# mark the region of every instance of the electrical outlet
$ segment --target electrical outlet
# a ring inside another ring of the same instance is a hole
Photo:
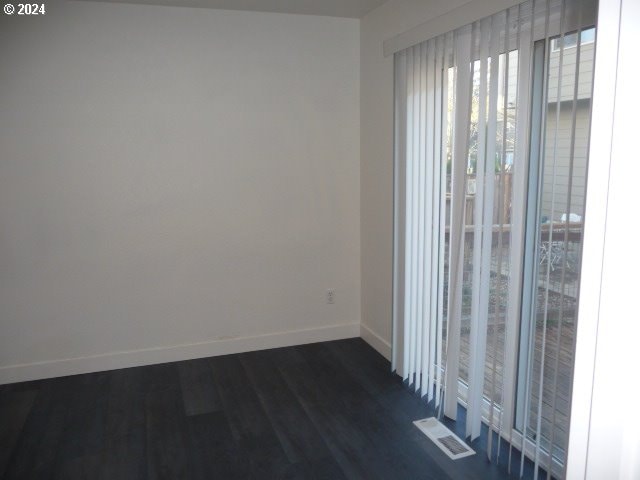
[[[335,302],[335,290],[333,289],[328,289],[326,292],[326,303],[329,304],[334,304]]]

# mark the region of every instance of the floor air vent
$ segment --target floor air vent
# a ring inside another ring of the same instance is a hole
[[[448,456],[454,460],[475,454],[475,452],[464,442],[434,417],[414,421],[414,424],[427,436]]]

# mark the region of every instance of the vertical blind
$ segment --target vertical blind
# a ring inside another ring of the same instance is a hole
[[[542,354],[536,359],[536,349],[519,349],[521,338],[536,335],[535,327],[524,321],[540,313],[535,304],[540,284],[548,305],[551,263],[542,257],[545,251],[561,257],[562,291],[564,296],[570,233],[580,215],[573,213],[570,199],[585,194],[572,187],[576,149],[578,106],[584,104],[580,84],[592,85],[587,72],[581,70],[580,49],[585,27],[594,25],[594,2],[581,0],[532,0],[395,54],[394,280],[393,343],[392,367],[411,386],[448,417],[456,420],[460,403],[466,408],[466,435],[473,440],[480,435],[483,421],[492,427],[488,432],[488,456],[499,458],[502,440],[518,447],[525,450],[536,462],[555,474],[552,427],[546,447],[541,437],[528,430],[541,431],[545,357],[545,339],[541,341]],[[559,137],[561,122],[549,123],[552,108],[558,118],[563,107],[573,114],[568,130],[569,172],[557,165],[563,149],[547,143]],[[544,207],[540,194],[532,196],[534,186],[539,193],[550,177],[551,221],[547,229],[537,221]],[[556,385],[560,347],[550,363]],[[563,71],[563,54],[571,47],[573,63]],[[534,418],[538,430],[528,428]],[[556,241],[557,224],[563,229]],[[543,323],[549,319],[545,309]],[[568,180],[562,183],[562,171]]]

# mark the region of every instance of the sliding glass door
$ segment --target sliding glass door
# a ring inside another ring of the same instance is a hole
[[[484,406],[480,409],[486,422],[500,423],[502,416],[504,392],[515,390],[514,435],[526,440],[519,445],[545,469],[561,477],[566,458],[577,311],[587,174],[595,27],[533,43],[529,58],[521,60],[532,64],[530,97],[524,95],[518,84],[519,49],[499,54],[497,67],[491,70],[491,58],[474,60],[470,67],[472,79],[468,157],[464,205],[465,213],[458,399],[465,405],[469,404],[468,392],[474,369],[482,371]],[[513,171],[516,147],[517,108],[527,101],[531,127],[525,216],[513,216]],[[523,262],[520,335],[509,341],[506,331],[510,284],[514,283],[512,261],[512,230],[519,221],[525,232],[523,255],[516,259]],[[479,309],[487,311],[486,338],[482,366],[473,363],[474,340],[471,325]],[[496,76],[495,132],[487,132],[486,116],[491,72]],[[490,273],[485,280],[489,292],[487,305],[476,305],[474,295],[483,281],[474,266],[483,261],[487,263]],[[493,164],[479,169],[477,151],[485,148],[488,133],[496,138]],[[491,225],[490,243],[481,246],[476,225]],[[517,363],[517,375],[504,384],[505,362]],[[448,165],[446,211],[450,211],[451,195],[450,164]],[[454,68],[449,68],[449,92],[453,92]],[[453,119],[454,99],[449,97],[449,118]],[[449,214],[447,224],[445,249],[449,250]]]
[[[487,434],[488,457],[499,457],[502,440],[524,451],[536,464],[561,477],[567,439],[584,213],[595,29],[579,27],[594,24],[594,9],[588,0],[532,0],[396,53],[395,64],[396,112],[394,274],[394,339],[392,368],[446,416],[457,420],[461,405],[466,408],[466,436],[473,441],[480,436],[483,424],[492,427]]]

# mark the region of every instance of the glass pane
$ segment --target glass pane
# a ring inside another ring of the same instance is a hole
[[[442,366],[446,365],[447,351],[446,347],[447,343],[448,301],[447,303],[449,285],[448,281],[449,275],[449,259],[448,255],[449,247],[449,238],[451,214],[451,179],[453,127],[454,100],[455,84],[455,78],[454,67],[446,68],[445,79],[447,83],[446,114],[447,129],[445,135],[446,172],[445,187],[446,194],[445,197],[445,219],[444,274],[443,295],[444,301],[443,305],[442,358]]]
[[[562,50],[552,48],[560,43],[554,40],[548,57],[547,100],[544,132],[545,138],[541,169],[540,213],[537,243],[537,273],[534,282],[535,289],[533,312],[535,327],[532,340],[533,363],[529,379],[530,400],[527,423],[527,434],[532,440],[541,435],[542,446],[559,460],[564,463],[567,440],[578,299],[588,159],[588,146],[594,54],[594,28],[583,32],[580,50],[575,47],[575,33],[573,47],[569,44]]]
[[[512,173],[515,145],[515,126],[517,99],[518,52],[514,50],[507,55],[499,55],[498,80],[496,151],[495,160],[486,164],[494,168],[493,231],[491,254],[487,347],[485,359],[485,369],[484,394],[487,399],[501,405],[502,373],[504,358],[504,350],[505,320],[510,267],[509,259],[512,185]],[[477,175],[480,90],[480,60],[473,63],[473,83],[466,198],[463,289],[461,326],[460,380],[468,384],[470,345],[469,339],[471,316],[474,245],[474,220]],[[488,80],[486,84],[490,84],[490,58],[487,70]]]

